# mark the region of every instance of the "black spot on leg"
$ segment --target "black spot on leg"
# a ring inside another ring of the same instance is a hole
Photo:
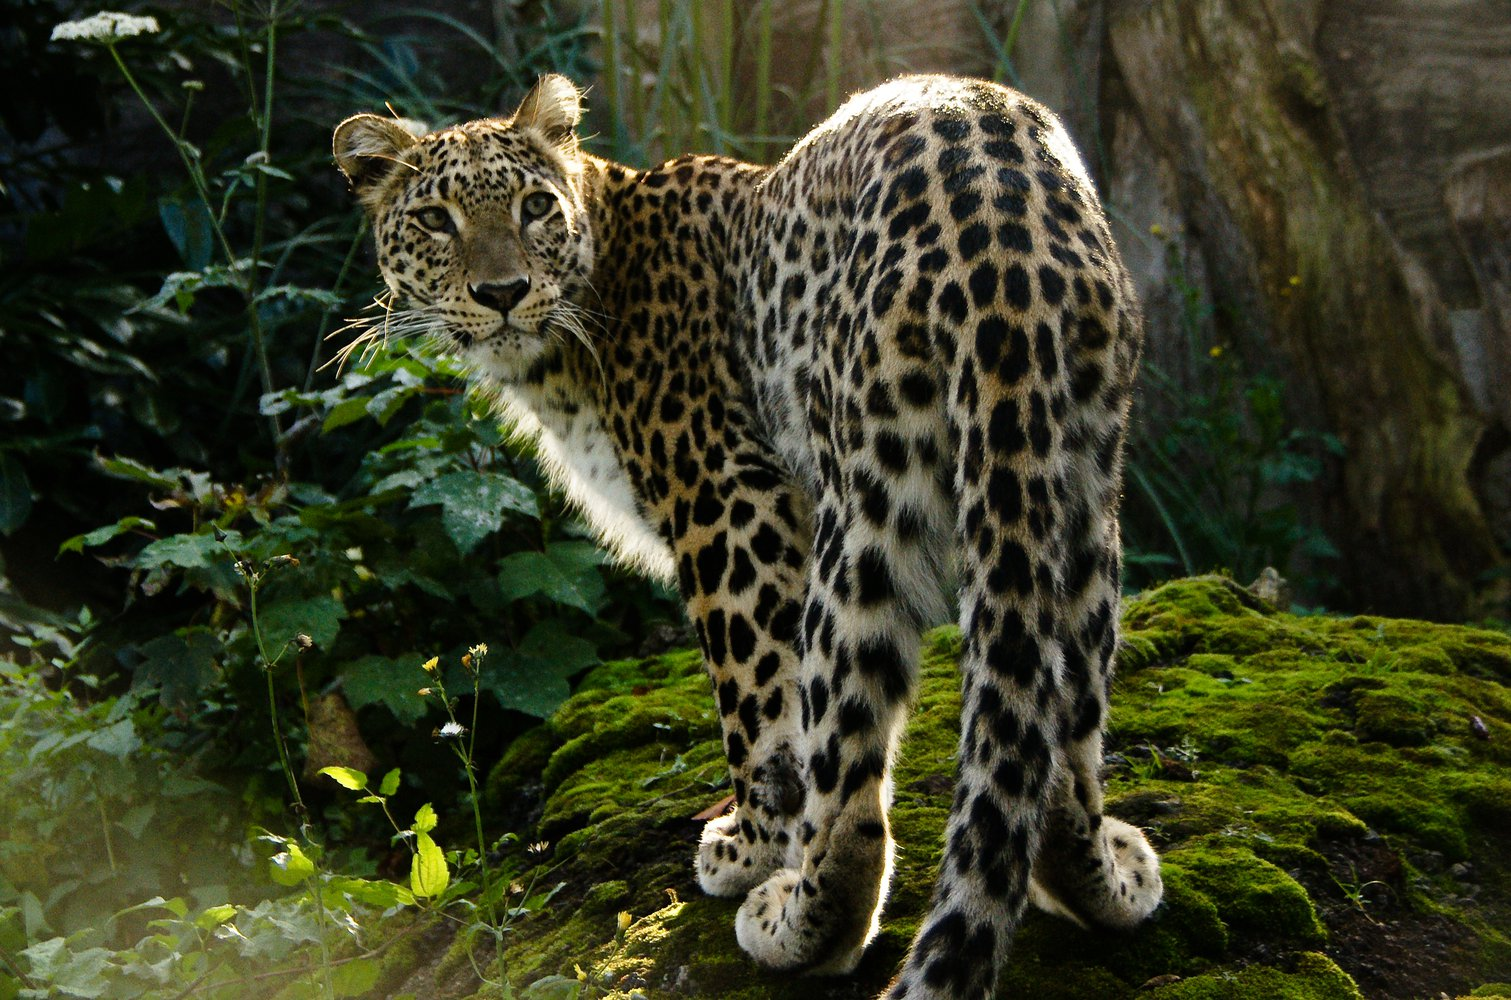
[[[866,549],[862,552],[856,565],[858,602],[864,607],[870,607],[895,597],[895,590],[889,564],[880,549],[873,546]]]

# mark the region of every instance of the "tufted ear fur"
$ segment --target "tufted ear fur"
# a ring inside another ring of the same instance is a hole
[[[417,144],[418,136],[426,130],[418,123],[403,119],[390,119],[371,114],[359,114],[339,123],[333,135],[333,152],[337,165],[349,180],[355,193],[365,201],[402,161],[403,154]]]
[[[575,129],[582,116],[581,93],[571,80],[559,74],[548,74],[540,79],[521,103],[513,118],[514,127],[530,127],[539,131],[555,146],[569,150],[576,147]]]

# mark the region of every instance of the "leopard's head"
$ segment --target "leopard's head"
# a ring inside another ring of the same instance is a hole
[[[483,374],[503,382],[517,381],[557,338],[583,336],[581,304],[593,267],[594,245],[583,188],[583,162],[575,129],[582,114],[579,90],[565,77],[553,75],[542,78],[511,117],[479,120],[432,132],[399,120],[364,113],[343,121],[334,132],[334,158],[371,218],[381,272],[394,297],[391,313],[373,325],[375,332],[440,335],[443,345]]]

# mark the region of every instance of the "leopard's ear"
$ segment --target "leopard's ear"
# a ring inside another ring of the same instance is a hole
[[[542,77],[523,100],[513,116],[513,126],[518,127],[529,127],[538,131],[553,145],[568,150],[574,149],[577,141],[576,128],[582,116],[581,92],[571,80],[561,74],[549,74]]]
[[[358,114],[338,124],[333,137],[333,155],[338,166],[351,183],[353,191],[365,202],[394,171],[409,165],[403,155],[418,144],[418,136],[426,130],[418,123],[402,119],[385,118],[372,114]]]

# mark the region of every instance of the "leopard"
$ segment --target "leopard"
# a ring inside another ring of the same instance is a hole
[[[1142,311],[1085,164],[1061,122],[1043,105],[996,82],[940,75],[905,75],[853,96],[770,166],[696,153],[638,169],[587,152],[582,136],[583,92],[565,75],[541,77],[512,114],[434,130],[376,113],[352,116],[334,130],[334,159],[367,214],[391,309],[384,323],[454,354],[504,422],[533,443],[542,469],[618,561],[676,586],[698,640],[719,717],[734,804],[702,828],[692,863],[705,893],[742,899],[733,921],[738,945],[761,966],[798,973],[849,974],[880,928],[896,850],[889,823],[893,764],[918,684],[922,630],[953,617],[960,628],[961,723],[954,790],[929,908],[884,995],[892,1000],[990,997],[1029,904],[1083,924],[1130,930],[1154,912],[1163,896],[1159,860],[1143,831],[1104,812],[1103,736],[1119,638],[1121,457],[1143,336]]]

